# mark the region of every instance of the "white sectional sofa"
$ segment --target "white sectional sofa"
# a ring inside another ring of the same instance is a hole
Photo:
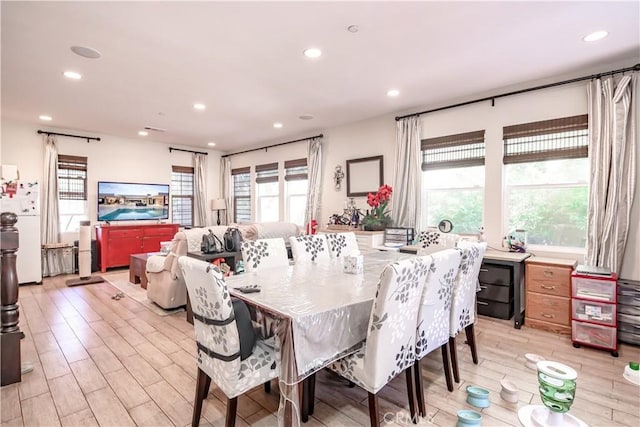
[[[185,305],[187,301],[187,293],[185,284],[179,269],[177,260],[181,256],[186,256],[187,252],[196,252],[200,251],[202,236],[211,231],[222,240],[228,226],[210,226],[179,231],[174,237],[168,254],[150,256],[147,261],[146,268],[146,273],[148,281],[147,288],[147,297],[165,309],[174,308]],[[262,223],[235,225],[230,225],[239,228],[244,240],[252,240],[281,237],[287,242],[290,237],[302,234],[302,230],[296,224],[281,222]]]

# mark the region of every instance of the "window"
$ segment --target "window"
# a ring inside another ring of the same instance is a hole
[[[581,115],[564,118],[504,127],[503,132],[506,184],[505,211],[508,230],[522,229],[527,232],[527,244],[532,245],[584,248],[586,243],[589,167],[588,156],[588,115]]]
[[[171,190],[172,202],[172,221],[183,226],[193,226],[193,199],[194,177],[194,167],[172,166]]]
[[[305,217],[308,187],[308,177],[307,158],[288,161],[285,161],[285,190],[286,198],[285,202],[286,214],[286,220],[293,223],[303,226]]]
[[[279,221],[279,179],[278,162],[266,164],[256,166],[257,212],[258,222],[264,222]]]
[[[251,221],[251,198],[250,167],[232,169],[234,202],[234,221],[238,223],[244,221]]]
[[[80,221],[88,219],[87,204],[87,157],[83,157],[66,155],[58,155],[58,189],[60,230],[63,232],[78,231]]]
[[[485,145],[484,138],[485,130],[426,139],[421,142],[423,160],[422,165],[422,186],[423,190],[422,205],[424,210],[422,228],[437,226],[441,220],[448,219],[453,223],[453,233],[477,234],[483,222],[484,167]]]

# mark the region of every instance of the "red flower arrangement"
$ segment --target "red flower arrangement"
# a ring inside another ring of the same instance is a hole
[[[369,193],[367,197],[367,203],[371,208],[368,214],[364,218],[362,222],[365,229],[376,230],[381,230],[391,224],[391,219],[387,210],[386,210],[393,191],[391,186],[385,184],[381,186],[375,194]]]

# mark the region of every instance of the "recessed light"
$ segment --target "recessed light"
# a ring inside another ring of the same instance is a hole
[[[273,124],[273,127],[278,129],[283,127],[283,124],[278,122],[277,122]]]
[[[390,97],[396,97],[400,94],[399,90],[395,89],[391,89],[387,92],[387,96]]]
[[[139,130],[138,135],[143,136],[147,136],[148,134],[148,132],[146,131],[140,131]]]
[[[81,46],[71,46],[71,50],[76,54],[85,58],[92,59],[97,59],[101,57],[101,53],[95,49],[89,47]]]
[[[322,54],[321,50],[319,48],[311,47],[312,48],[308,48],[303,51],[304,55],[309,58],[317,58],[321,56]]]
[[[206,109],[206,105],[201,103],[195,103],[193,106],[194,109],[202,111]]]
[[[314,117],[311,115],[301,115],[300,114],[299,119],[304,120],[312,120]]]
[[[216,146],[216,143],[214,142],[208,142],[208,146],[212,146],[210,147]]]
[[[48,115],[40,115],[39,118],[40,120],[47,121],[51,121],[52,119],[52,117]]]
[[[66,77],[73,80],[80,80],[82,77],[83,76],[79,73],[74,71],[66,71],[62,74]]]
[[[351,25],[347,27],[347,30],[352,33],[357,33],[359,31],[359,27],[356,25]]]
[[[600,30],[602,31],[597,31],[590,34],[584,37],[583,36],[583,41],[587,42],[591,42],[600,40],[604,38],[608,35],[607,31]]]

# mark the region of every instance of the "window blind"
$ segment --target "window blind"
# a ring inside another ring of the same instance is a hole
[[[189,226],[193,225],[193,198],[194,176],[194,167],[177,166],[173,165],[172,168],[171,193],[172,199],[172,221],[183,226]]]
[[[87,157],[74,156],[68,155],[58,155],[58,178],[59,200],[87,200],[86,182],[87,178]]]
[[[588,156],[588,114],[508,126],[503,128],[503,137],[504,149],[503,162],[506,164],[549,160],[556,159],[579,158]]]
[[[278,174],[279,174],[278,167],[278,162],[268,163],[270,164],[257,165],[255,169],[256,171],[256,183],[278,182],[279,179]]]
[[[484,165],[485,153],[485,130],[476,131],[425,139],[421,140],[422,160],[422,171],[427,170],[482,165]]]
[[[251,221],[251,192],[250,167],[232,169],[234,197],[234,222]]]
[[[304,180],[308,180],[307,158],[300,159],[285,161],[284,168],[285,166],[285,181]]]

